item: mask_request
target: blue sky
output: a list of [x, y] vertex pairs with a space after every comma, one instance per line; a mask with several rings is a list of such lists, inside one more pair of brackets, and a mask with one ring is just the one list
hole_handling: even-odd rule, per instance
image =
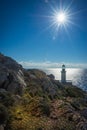
[[[40, 62], [44, 67], [44, 63], [49, 66], [53, 64], [55, 68], [57, 63], [60, 64], [64, 63], [69, 64], [80, 65], [87, 64], [87, 0], [0, 0], [0, 48], [0, 52], [15, 59], [23, 65], [26, 64], [25, 66], [33, 65], [40, 66]], [[64, 26], [59, 27], [57, 32], [55, 25], [51, 26], [52, 22], [52, 17], [55, 9], [56, 11], [59, 7], [60, 3], [61, 3], [63, 9], [69, 8], [68, 10], [69, 14], [73, 14], [70, 16], [70, 20], [69, 24], [68, 22], [66, 27], [67, 31], [65, 30]]]

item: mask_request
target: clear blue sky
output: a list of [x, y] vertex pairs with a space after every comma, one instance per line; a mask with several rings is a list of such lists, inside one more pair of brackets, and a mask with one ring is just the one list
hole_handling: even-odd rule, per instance
[[73, 1], [69, 9], [70, 13], [74, 15], [71, 16], [71, 21], [73, 24], [68, 23], [67, 30], [67, 34], [63, 26], [57, 32], [55, 26], [48, 28], [52, 23], [51, 24], [52, 21], [50, 17], [52, 14], [53, 9], [57, 9], [59, 7], [60, 1], [65, 9], [70, 4], [72, 0], [0, 0], [0, 52], [13, 58], [18, 61], [28, 61], [39, 62], [48, 61], [55, 62], [82, 63], [87, 63], [87, 0], [73, 0]]

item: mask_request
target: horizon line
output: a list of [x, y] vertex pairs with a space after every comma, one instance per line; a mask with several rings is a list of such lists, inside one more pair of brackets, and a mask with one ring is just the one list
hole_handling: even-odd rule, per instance
[[61, 62], [52, 62], [50, 61], [40, 62], [26, 61], [21, 61], [17, 63], [21, 64], [24, 68], [28, 69], [29, 68], [36, 68], [41, 69], [46, 68], [48, 69], [55, 68], [53, 69], [57, 68], [61, 68], [64, 63], [67, 69], [68, 68], [81, 68], [86, 69], [87, 67], [87, 63], [75, 63]]

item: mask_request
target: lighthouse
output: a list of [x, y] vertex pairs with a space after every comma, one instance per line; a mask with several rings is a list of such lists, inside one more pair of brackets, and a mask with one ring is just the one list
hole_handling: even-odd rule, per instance
[[61, 76], [61, 83], [66, 83], [66, 74], [65, 65], [63, 63], [62, 67]]

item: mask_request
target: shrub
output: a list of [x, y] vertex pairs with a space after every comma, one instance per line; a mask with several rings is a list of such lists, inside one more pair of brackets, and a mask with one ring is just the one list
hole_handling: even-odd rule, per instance
[[0, 102], [7, 107], [10, 106], [12, 106], [14, 102], [14, 100], [11, 94], [7, 92], [2, 93], [1, 91], [0, 94]]
[[9, 115], [8, 116], [8, 112], [5, 106], [0, 104], [0, 124], [5, 124], [8, 119]]
[[41, 101], [40, 105], [41, 111], [44, 115], [49, 116], [50, 114], [50, 106], [48, 102], [43, 100], [44, 101]]
[[80, 88], [69, 86], [71, 87], [66, 87], [66, 92], [67, 92], [66, 96], [74, 97], [77, 98], [79, 97], [83, 98], [84, 97], [84, 93]]

